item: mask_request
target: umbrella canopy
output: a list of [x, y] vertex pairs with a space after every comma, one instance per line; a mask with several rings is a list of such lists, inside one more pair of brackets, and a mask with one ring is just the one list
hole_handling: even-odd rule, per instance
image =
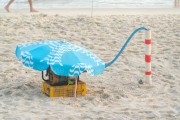
[[20, 60], [22, 61], [23, 65], [32, 68], [36, 70], [41, 71], [47, 70], [48, 67], [51, 67], [52, 71], [56, 74], [62, 76], [78, 76], [86, 70], [91, 76], [95, 75], [100, 74], [104, 71], [105, 67], [105, 63], [99, 58], [95, 55], [84, 48], [80, 47], [64, 41], [56, 40], [46, 40], [38, 42], [30, 43], [29, 43], [22, 45], [18, 45], [16, 48], [16, 57]]

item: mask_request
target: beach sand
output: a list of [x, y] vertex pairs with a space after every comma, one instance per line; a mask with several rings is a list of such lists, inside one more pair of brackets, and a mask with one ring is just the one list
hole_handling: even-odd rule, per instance
[[[70, 13], [65, 10], [43, 10], [39, 13], [29, 14], [28, 10], [17, 10], [9, 14], [0, 9], [0, 17], [0, 103], [0, 120], [47, 120], [51, 119], [55, 120], [59, 119], [66, 120], [130, 120], [128, 119], [138, 120], [142, 119], [147, 120], [151, 119], [172, 120], [176, 120], [180, 119], [180, 18], [179, 9], [171, 9], [167, 10], [161, 9], [160, 13], [158, 9], [148, 9], [149, 12], [141, 10], [138, 12], [133, 9], [121, 9], [117, 13], [112, 11], [108, 13], [102, 10], [95, 10], [92, 18], [90, 12], [85, 10], [75, 11]], [[107, 62], [114, 58], [132, 31], [141, 26], [146, 26], [152, 29], [152, 77], [153, 85], [149, 86], [146, 84], [138, 84], [139, 79], [145, 82], [145, 77], [144, 73], [145, 69], [144, 57], [145, 51], [144, 44], [145, 32], [138, 32], [130, 42], [124, 52], [114, 64], [106, 69], [103, 74], [93, 77], [83, 73], [80, 78], [87, 83], [87, 95], [83, 96], [78, 96], [76, 100], [73, 98], [50, 98], [41, 93], [41, 87], [42, 81], [41, 76], [41, 72], [33, 70], [22, 65], [15, 57], [15, 50], [17, 45], [37, 41], [51, 39], [63, 39], [74, 44], [85, 47], [100, 57], [103, 61]]]

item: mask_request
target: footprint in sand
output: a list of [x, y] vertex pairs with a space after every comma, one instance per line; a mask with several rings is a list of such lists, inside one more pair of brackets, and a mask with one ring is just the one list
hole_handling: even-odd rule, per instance
[[105, 93], [104, 92], [101, 96], [101, 98], [106, 99], [107, 99], [111, 96], [109, 94]]
[[8, 90], [4, 92], [5, 97], [6, 96], [10, 96], [12, 93], [12, 91]]

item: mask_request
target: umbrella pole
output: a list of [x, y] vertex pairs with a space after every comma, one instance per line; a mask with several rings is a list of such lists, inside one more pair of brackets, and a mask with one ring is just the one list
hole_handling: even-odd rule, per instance
[[76, 99], [77, 94], [76, 96], [77, 86], [77, 76], [75, 79], [75, 87], [74, 96]]
[[91, 13], [91, 19], [93, 16], [93, 6], [94, 8], [93, 4], [93, 0], [92, 0], [92, 4]]

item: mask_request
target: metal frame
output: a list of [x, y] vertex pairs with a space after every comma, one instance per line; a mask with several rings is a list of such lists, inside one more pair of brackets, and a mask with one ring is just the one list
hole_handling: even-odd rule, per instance
[[42, 70], [42, 79], [47, 82], [48, 81], [50, 81], [50, 67], [46, 70], [46, 74], [45, 75], [46, 77], [49, 76], [49, 78], [47, 79], [44, 78], [44, 72]]

